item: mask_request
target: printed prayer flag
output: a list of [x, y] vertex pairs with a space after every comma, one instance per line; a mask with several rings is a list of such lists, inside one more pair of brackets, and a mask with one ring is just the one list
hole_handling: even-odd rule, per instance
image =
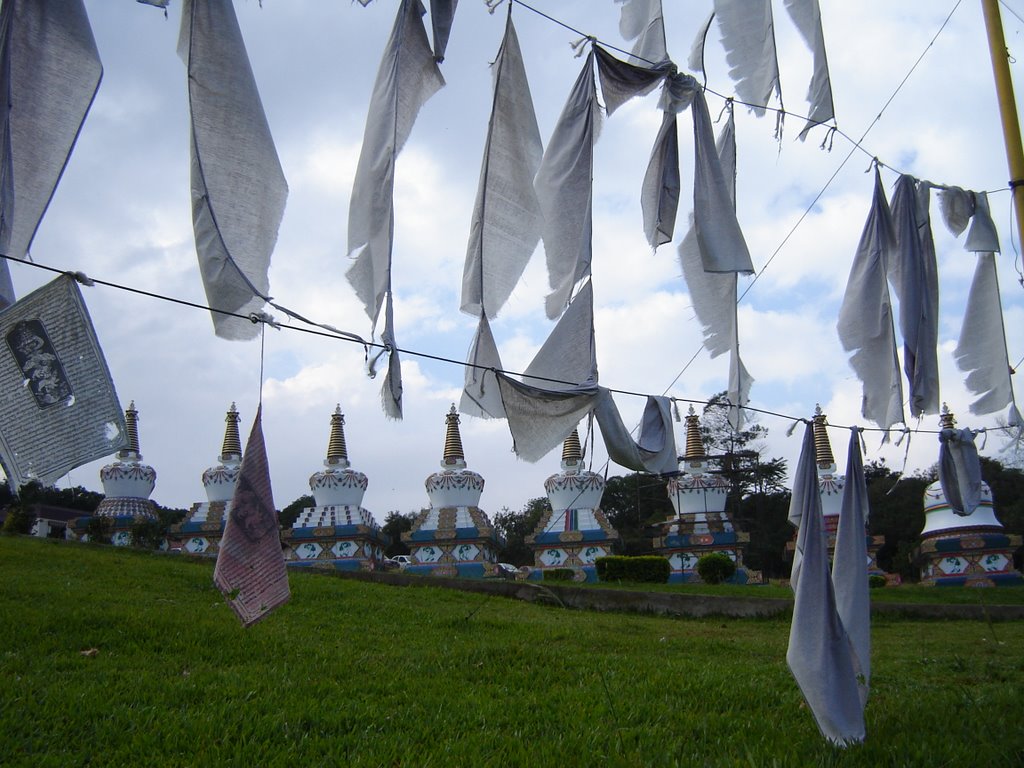
[[261, 420], [261, 407], [257, 413], [244, 453], [214, 572], [214, 582], [246, 628], [289, 600], [290, 593], [273, 498]]
[[61, 276], [0, 312], [0, 390], [5, 394], [0, 400], [0, 458], [12, 488], [17, 488], [34, 479], [48, 486], [73, 469], [129, 446], [124, 416], [80, 290], [72, 277]]

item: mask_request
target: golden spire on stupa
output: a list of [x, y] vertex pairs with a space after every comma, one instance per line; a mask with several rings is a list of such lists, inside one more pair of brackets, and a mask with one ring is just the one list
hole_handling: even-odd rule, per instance
[[683, 457], [685, 462], [698, 462], [706, 459], [706, 454], [700, 432], [700, 421], [691, 403], [686, 419], [686, 445], [685, 452]]
[[129, 444], [127, 448], [120, 451], [118, 455], [119, 458], [141, 458], [140, 451], [138, 433], [138, 412], [135, 407], [134, 401], [131, 401], [129, 406], [125, 412], [126, 431]]
[[814, 439], [818, 467], [824, 469], [836, 464], [832, 451], [827, 431], [827, 417], [822, 411], [820, 405], [816, 405], [815, 412], [812, 422]]
[[238, 425], [240, 418], [234, 402], [233, 401], [225, 417], [226, 426], [225, 433], [220, 460], [223, 461], [230, 459], [240, 459], [242, 452]]
[[954, 429], [956, 422], [954, 415], [950, 410], [947, 403], [943, 403], [940, 418], [940, 427], [943, 429]]
[[583, 457], [581, 445], [577, 429], [575, 427], [572, 432], [566, 439], [563, 444], [562, 463], [563, 467], [574, 467], [579, 465], [582, 461]]
[[446, 430], [444, 452], [442, 462], [443, 465], [451, 465], [463, 463], [465, 458], [463, 450], [459, 426], [460, 420], [455, 406], [453, 402], [446, 417]]
[[348, 457], [344, 431], [345, 420], [338, 403], [334, 412], [331, 417], [331, 424], [329, 442], [327, 451], [326, 464], [331, 465], [348, 465]]

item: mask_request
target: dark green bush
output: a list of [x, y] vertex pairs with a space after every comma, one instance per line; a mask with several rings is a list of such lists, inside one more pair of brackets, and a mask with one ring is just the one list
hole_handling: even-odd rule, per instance
[[113, 529], [113, 522], [111, 518], [99, 516], [92, 516], [88, 518], [85, 529], [89, 542], [94, 543], [110, 544]]
[[4, 521], [2, 529], [3, 533], [12, 535], [19, 534], [29, 534], [37, 517], [28, 509], [18, 504], [13, 504], [8, 508], [6, 517]]
[[727, 555], [719, 551], [701, 556], [698, 561], [696, 569], [702, 581], [707, 584], [718, 584], [726, 581], [733, 576], [736, 571], [736, 563]]
[[552, 568], [543, 571], [543, 580], [548, 581], [571, 581], [574, 579], [575, 573], [572, 568]]
[[667, 558], [659, 556], [606, 556], [595, 560], [596, 571], [600, 581], [613, 582], [623, 581], [645, 583], [666, 583], [672, 569]]
[[884, 576], [877, 574], [871, 574], [868, 579], [869, 588], [875, 589], [876, 588], [884, 588], [887, 584], [886, 578]]
[[139, 519], [132, 523], [131, 528], [132, 546], [144, 549], [158, 550], [166, 535], [167, 528], [160, 519]]

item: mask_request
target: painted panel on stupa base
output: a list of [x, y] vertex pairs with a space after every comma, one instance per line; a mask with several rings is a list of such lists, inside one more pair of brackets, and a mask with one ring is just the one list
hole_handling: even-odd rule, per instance
[[384, 556], [383, 549], [391, 541], [379, 528], [362, 525], [326, 526], [319, 528], [293, 528], [282, 532], [283, 554], [287, 565], [298, 567], [312, 567], [341, 570], [375, 570], [382, 567]]
[[928, 586], [989, 586], [1020, 585], [1024, 580], [1024, 576], [1013, 568], [1013, 552], [1021, 545], [1022, 537], [995, 531], [972, 531], [968, 529], [927, 537], [922, 541], [919, 551], [923, 562], [921, 584]]
[[576, 572], [575, 581], [597, 582], [596, 559], [612, 554], [608, 543], [604, 546], [581, 542], [574, 546], [566, 546], [535, 548], [535, 567], [531, 569], [528, 578], [532, 580], [542, 580], [544, 570], [568, 568]]
[[415, 575], [427, 575], [441, 577], [482, 578], [488, 574], [488, 567], [497, 561], [497, 551], [490, 540], [479, 539], [469, 542], [454, 540], [444, 542], [437, 541], [424, 545], [411, 544], [410, 556], [413, 562], [403, 572]]

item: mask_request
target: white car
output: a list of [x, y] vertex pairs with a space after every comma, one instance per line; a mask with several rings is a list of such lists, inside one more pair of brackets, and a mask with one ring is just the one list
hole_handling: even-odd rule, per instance
[[411, 556], [402, 554], [404, 555], [397, 555], [391, 558], [395, 562], [398, 564], [399, 568], [403, 570], [407, 567], [413, 564]]
[[511, 579], [515, 579], [520, 573], [518, 568], [512, 564], [499, 562], [496, 565], [497, 574], [504, 578]]

